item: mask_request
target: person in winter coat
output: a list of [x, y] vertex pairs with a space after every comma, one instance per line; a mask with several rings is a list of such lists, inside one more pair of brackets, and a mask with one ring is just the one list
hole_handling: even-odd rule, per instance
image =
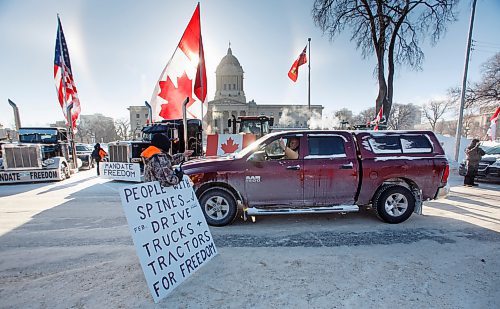
[[100, 174], [99, 162], [103, 161], [104, 158], [108, 155], [104, 149], [102, 149], [99, 143], [96, 143], [94, 147], [94, 149], [91, 155], [92, 159], [96, 162], [97, 172], [98, 177]]
[[152, 145], [145, 149], [141, 154], [144, 161], [144, 182], [159, 181], [161, 186], [165, 187], [178, 184], [182, 179], [183, 175], [182, 171], [175, 172], [171, 166], [179, 164], [192, 155], [193, 151], [191, 150], [187, 150], [183, 153], [175, 154], [172, 157], [168, 152], [170, 148], [170, 141], [167, 136], [158, 133], [154, 135], [151, 141]]
[[485, 153], [484, 150], [479, 147], [479, 139], [473, 139], [470, 145], [465, 149], [466, 157], [466, 174], [464, 178], [464, 186], [479, 186], [473, 182], [477, 174], [480, 160]]

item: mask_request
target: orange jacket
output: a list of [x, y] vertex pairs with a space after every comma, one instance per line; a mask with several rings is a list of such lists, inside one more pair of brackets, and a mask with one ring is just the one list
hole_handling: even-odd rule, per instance
[[101, 160], [106, 156], [107, 156], [106, 150], [105, 152], [102, 148], [99, 150], [99, 155], [101, 159]]

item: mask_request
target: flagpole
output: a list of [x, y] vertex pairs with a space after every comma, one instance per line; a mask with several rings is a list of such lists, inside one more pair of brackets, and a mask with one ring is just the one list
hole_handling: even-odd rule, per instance
[[[202, 55], [204, 55], [201, 30], [201, 7], [200, 7], [199, 12], [199, 22], [200, 30], [199, 49], [199, 62], [198, 66], [200, 66], [201, 56]], [[199, 76], [201, 83], [201, 95], [203, 98], [204, 88], [205, 87], [203, 78], [202, 70], [199, 70]], [[203, 128], [203, 109], [204, 101], [200, 100], [201, 102], [201, 114], [202, 130]], [[199, 7], [201, 2], [197, 2]], [[204, 62], [204, 58], [203, 56], [203, 60]], [[203, 66], [205, 65], [203, 62]]]
[[71, 113], [72, 105], [71, 103], [71, 108], [68, 108], [66, 100], [66, 93], [65, 68], [66, 68], [64, 56], [64, 51], [62, 45], [62, 35], [61, 37], [62, 28], [59, 16], [57, 13], [58, 25], [58, 38], [60, 51], [61, 67], [61, 76], [63, 87], [63, 104], [66, 110], [66, 115], [68, 123], [68, 134], [71, 139], [70, 145], [72, 158], [73, 168], [77, 168], [76, 152], [74, 140], [74, 136], [72, 126], [72, 117]]
[[310, 87], [311, 69], [311, 38], [308, 38], [309, 51], [308, 68], [308, 106], [309, 112], [311, 111], [310, 98]]

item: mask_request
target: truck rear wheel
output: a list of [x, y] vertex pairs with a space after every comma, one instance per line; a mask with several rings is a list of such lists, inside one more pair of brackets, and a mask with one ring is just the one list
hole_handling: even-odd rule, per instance
[[224, 226], [229, 224], [235, 219], [237, 212], [237, 208], [236, 203], [232, 195], [226, 191], [221, 189], [213, 189], [208, 191], [201, 196], [200, 203], [203, 212], [208, 224], [212, 226]]
[[396, 185], [389, 185], [383, 188], [375, 195], [373, 202], [375, 211], [380, 219], [385, 222], [394, 224], [404, 222], [410, 217], [414, 210], [415, 206], [415, 198], [410, 190], [402, 186]]

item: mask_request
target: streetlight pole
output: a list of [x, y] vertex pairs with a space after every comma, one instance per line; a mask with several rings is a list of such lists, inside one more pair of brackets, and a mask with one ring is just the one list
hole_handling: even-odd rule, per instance
[[462, 134], [463, 118], [463, 111], [465, 103], [465, 96], [467, 80], [468, 66], [471, 46], [473, 26], [474, 21], [475, 9], [477, 0], [473, 0], [469, 28], [468, 39], [466, 51], [466, 56], [461, 93], [459, 113], [459, 117], [457, 127], [456, 136], [455, 159], [457, 162], [459, 157], [460, 143]]

